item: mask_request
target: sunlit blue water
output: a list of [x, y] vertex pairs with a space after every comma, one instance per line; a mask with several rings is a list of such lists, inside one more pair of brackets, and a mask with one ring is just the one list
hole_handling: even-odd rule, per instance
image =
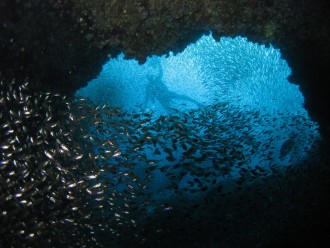
[[[113, 106], [128, 108], [141, 104], [145, 109], [152, 108], [157, 112], [163, 112], [164, 107], [170, 107], [183, 109], [196, 107], [195, 101], [204, 104], [210, 104], [216, 101], [227, 101], [242, 106], [247, 105], [260, 110], [272, 111], [277, 110], [285, 110], [295, 114], [308, 115], [303, 107], [304, 99], [297, 85], [290, 84], [286, 78], [291, 74], [291, 69], [281, 57], [280, 51], [271, 47], [267, 48], [247, 41], [246, 38], [238, 37], [234, 39], [230, 38], [222, 38], [218, 43], [210, 35], [203, 37], [194, 44], [190, 45], [181, 54], [149, 58], [145, 64], [139, 65], [136, 60], [123, 60], [123, 54], [105, 64], [100, 75], [89, 83], [88, 87], [79, 90], [77, 94], [91, 98], [96, 103], [107, 103]], [[157, 95], [157, 91], [163, 92], [170, 91], [169, 98], [169, 106], [164, 106], [165, 101]], [[159, 82], [154, 88], [148, 87], [154, 82]]]
[[[163, 116], [182, 116], [182, 120], [167, 118], [166, 121], [188, 123], [190, 128], [183, 136], [189, 136], [191, 131], [206, 144], [204, 148], [199, 147], [192, 155], [180, 145], [183, 141], [176, 143], [174, 134], [168, 136], [166, 141], [150, 145], [144, 145], [138, 152], [145, 154], [145, 161], [155, 160], [157, 166], [162, 167], [185, 163], [203, 160], [197, 163], [200, 168], [209, 168], [214, 160], [212, 155], [208, 156], [208, 145], [215, 151], [214, 146], [225, 148], [219, 156], [226, 165], [232, 163], [231, 178], [239, 178], [241, 168], [255, 172], [259, 167], [268, 170], [275, 167], [295, 165], [304, 160], [319, 138], [318, 125], [310, 119], [303, 106], [304, 98], [297, 85], [291, 84], [287, 79], [291, 72], [289, 66], [281, 57], [280, 51], [270, 46], [269, 48], [252, 43], [241, 37], [231, 38], [222, 38], [218, 43], [211, 35], [202, 37], [196, 43], [188, 46], [181, 54], [158, 57], [152, 56], [143, 66], [134, 60], [123, 60], [123, 54], [105, 64], [99, 76], [77, 92], [78, 96], [88, 97], [96, 104], [108, 104], [112, 107], [139, 114], [150, 113], [154, 121]], [[168, 182], [167, 175], [156, 169], [150, 181], [151, 189], [158, 192]], [[182, 189], [188, 185], [188, 181], [194, 179], [194, 175], [188, 173], [183, 177], [178, 177], [178, 184]], [[132, 152], [128, 147], [129, 140], [121, 137], [118, 141], [121, 153]], [[156, 130], [150, 122], [143, 125], [156, 137], [161, 132], [171, 132], [167, 130]], [[163, 197], [167, 197], [171, 194], [170, 190], [161, 190]], [[230, 155], [233, 151], [243, 155], [244, 159], [235, 155]], [[170, 155], [164, 148], [172, 148]], [[118, 118], [118, 127], [124, 118]], [[221, 107], [211, 108], [221, 103]], [[136, 135], [142, 135], [139, 129]], [[119, 134], [114, 127], [113, 132]], [[197, 123], [192, 117], [198, 118]], [[128, 120], [134, 123], [134, 118]]]

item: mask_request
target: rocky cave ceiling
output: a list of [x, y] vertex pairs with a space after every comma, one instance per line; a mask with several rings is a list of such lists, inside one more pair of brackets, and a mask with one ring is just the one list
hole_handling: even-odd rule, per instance
[[2, 80], [29, 78], [37, 88], [46, 89], [73, 91], [83, 86], [98, 74], [103, 63], [111, 57], [115, 57], [119, 52], [124, 52], [128, 58], [135, 58], [143, 63], [147, 56], [166, 54], [171, 51], [180, 52], [190, 43], [199, 38], [201, 34], [212, 31], [215, 38], [223, 36], [246, 36], [249, 40], [263, 44], [270, 44], [279, 48], [293, 70], [292, 81], [300, 85], [306, 99], [306, 106], [312, 117], [320, 122], [323, 127], [329, 126], [330, 112], [326, 106], [330, 106], [330, 91], [329, 80], [327, 75], [330, 63], [329, 40], [329, 25], [330, 13], [325, 0], [212, 0], [101, 0], [97, 1], [91, 0], [2, 0], [0, 4], [0, 53], [1, 57], [0, 74]]

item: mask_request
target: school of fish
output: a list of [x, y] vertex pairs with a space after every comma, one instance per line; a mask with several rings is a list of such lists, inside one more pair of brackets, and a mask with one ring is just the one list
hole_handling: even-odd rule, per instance
[[[310, 137], [310, 142], [304, 141], [308, 146], [297, 146], [301, 141], [299, 135], [307, 124], [315, 129], [311, 121], [301, 116], [287, 116], [280, 113], [276, 116], [269, 116], [253, 110], [242, 110], [225, 101], [183, 112], [173, 108], [171, 114], [156, 116], [152, 112], [140, 110], [129, 111], [102, 105], [96, 105], [87, 99], [71, 97], [51, 92], [41, 93], [32, 90], [27, 80], [21, 83], [14, 80], [9, 82], [0, 81], [0, 167], [0, 247], [168, 247], [171, 242], [177, 242], [178, 247], [201, 247], [199, 240], [203, 240], [205, 247], [210, 247], [202, 237], [211, 233], [210, 241], [233, 247], [237, 237], [244, 239], [261, 233], [241, 233], [236, 230], [245, 230], [247, 223], [275, 223], [279, 220], [278, 229], [284, 224], [279, 216], [287, 203], [286, 186], [293, 180], [303, 181], [311, 167], [308, 156], [299, 158], [303, 148], [305, 154], [317, 154], [319, 141], [315, 137], [314, 130], [302, 138]], [[273, 123], [282, 117], [281, 128], [289, 130], [286, 139], [275, 136]], [[258, 134], [251, 131], [257, 123], [263, 126]], [[254, 220], [266, 210], [270, 217]], [[277, 160], [293, 166], [281, 167]], [[259, 140], [258, 135], [270, 138]], [[270, 231], [268, 227], [258, 231]]]

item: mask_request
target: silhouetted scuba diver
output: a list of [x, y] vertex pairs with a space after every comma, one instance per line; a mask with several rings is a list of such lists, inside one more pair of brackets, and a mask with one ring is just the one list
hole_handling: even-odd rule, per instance
[[176, 99], [190, 102], [197, 105], [198, 106], [202, 105], [197, 101], [188, 96], [175, 93], [175, 92], [169, 90], [168, 88], [162, 80], [163, 75], [163, 71], [159, 61], [157, 61], [158, 69], [158, 75], [156, 76], [152, 75], [148, 75], [147, 77], [149, 82], [148, 83], [146, 87], [146, 93], [145, 106], [147, 107], [149, 100], [153, 103], [157, 100], [166, 111], [169, 112], [171, 111], [171, 101]]

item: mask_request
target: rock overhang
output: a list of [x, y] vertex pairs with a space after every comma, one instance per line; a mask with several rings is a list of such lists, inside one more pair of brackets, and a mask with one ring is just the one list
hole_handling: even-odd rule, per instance
[[292, 81], [300, 85], [306, 99], [306, 106], [312, 117], [325, 125], [329, 125], [330, 114], [328, 110], [330, 89], [326, 74], [330, 64], [329, 41], [329, 10], [325, 7], [326, 1], [316, 1], [307, 0], [298, 2], [292, 1], [272, 0], [264, 1], [250, 0], [230, 1], [226, 0], [218, 1], [211, 0], [203, 1], [171, 1], [167, 0], [157, 1], [152, 0], [124, 1], [104, 1], [76, 0], [64, 1], [58, 0], [36, 1], [7, 1], [0, 4], [1, 16], [0, 38], [2, 45], [0, 49], [2, 56], [0, 67], [2, 77], [29, 78], [40, 89], [49, 88], [69, 92], [73, 92], [98, 75], [102, 66], [109, 58], [117, 56], [120, 52], [124, 52], [127, 58], [135, 58], [142, 64], [148, 56], [179, 52], [202, 35], [211, 31], [216, 39], [225, 36], [246, 36], [249, 40], [263, 44], [270, 44], [281, 49], [282, 54], [293, 70]]

